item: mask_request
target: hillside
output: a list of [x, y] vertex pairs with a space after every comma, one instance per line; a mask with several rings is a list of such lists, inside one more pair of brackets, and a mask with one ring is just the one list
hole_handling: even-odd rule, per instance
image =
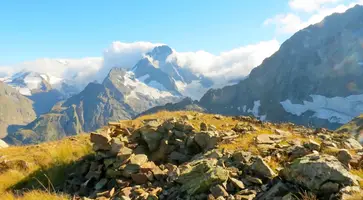
[[[232, 117], [194, 112], [161, 112], [152, 115], [146, 115], [133, 120], [115, 121], [91, 134], [68, 138], [55, 142], [32, 146], [12, 147], [0, 150], [2, 166], [0, 177], [3, 187], [0, 192], [9, 189], [0, 199], [14, 199], [13, 192], [17, 191], [20, 196], [25, 195], [57, 195], [61, 198], [78, 198], [83, 195], [91, 199], [275, 199], [332, 199], [357, 200], [362, 198], [363, 179], [363, 147], [347, 133], [336, 133], [323, 129], [311, 129], [289, 123], [277, 124], [265, 122], [249, 117]], [[56, 175], [59, 169], [71, 170], [66, 177]], [[43, 162], [47, 163], [41, 171], [33, 173]], [[43, 155], [48, 155], [44, 161], [33, 162]], [[93, 151], [89, 150], [88, 138], [93, 146]], [[44, 194], [44, 188], [48, 188], [49, 193]], [[13, 174], [21, 174], [19, 178]], [[33, 166], [28, 168], [20, 166]]]
[[24, 125], [32, 121], [36, 118], [36, 114], [33, 108], [33, 102], [29, 99], [20, 94], [19, 92], [5, 84], [0, 81], [0, 138], [6, 137], [8, 130], [13, 131], [19, 126]]

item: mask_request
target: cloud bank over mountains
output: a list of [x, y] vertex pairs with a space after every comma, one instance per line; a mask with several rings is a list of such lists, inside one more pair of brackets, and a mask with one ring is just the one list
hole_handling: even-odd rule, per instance
[[[160, 43], [141, 42], [125, 43], [116, 41], [103, 51], [103, 57], [98, 57], [75, 59], [56, 59], [44, 58], [33, 61], [24, 62], [9, 66], [0, 66], [0, 77], [9, 76], [22, 70], [31, 71], [47, 74], [64, 79], [69, 79], [76, 82], [83, 87], [90, 82], [96, 80], [99, 82], [103, 80], [112, 67], [119, 67], [129, 69], [133, 67], [136, 63], [155, 47], [164, 44]], [[172, 55], [167, 58], [167, 61], [176, 61], [180, 67], [188, 68], [195, 73], [209, 77], [217, 83], [222, 85], [232, 80], [241, 79], [248, 75], [252, 69], [260, 64], [267, 57], [277, 51], [280, 45], [277, 40], [259, 42], [259, 43], [240, 47], [216, 55], [202, 50], [194, 52], [179, 52], [174, 49]]]

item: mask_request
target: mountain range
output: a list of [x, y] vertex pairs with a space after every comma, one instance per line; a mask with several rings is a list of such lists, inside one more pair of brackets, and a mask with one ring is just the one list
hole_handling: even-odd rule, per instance
[[300, 30], [282, 44], [279, 50], [270, 57], [266, 59], [245, 78], [236, 84], [226, 86], [222, 88], [214, 88], [215, 84], [210, 78], [194, 72], [187, 67], [179, 66], [177, 60], [168, 59], [174, 51], [167, 45], [159, 45], [146, 54], [131, 68], [112, 68], [102, 83], [92, 82], [78, 91], [71, 88], [81, 88], [76, 83], [79, 76], [71, 77], [69, 81], [63, 78], [59, 79], [45, 74], [23, 71], [7, 78], [2, 78], [3, 82], [15, 88], [26, 97], [22, 96], [28, 104], [24, 106], [28, 108], [33, 100], [33, 109], [37, 116], [34, 121], [11, 132], [4, 140], [10, 144], [35, 143], [41, 141], [58, 139], [66, 135], [72, 135], [82, 132], [89, 132], [107, 124], [108, 120], [130, 119], [144, 113], [150, 113], [162, 110], [178, 110], [182, 109], [195, 110], [228, 115], [251, 115], [261, 120], [266, 120], [276, 122], [288, 122], [317, 127], [324, 127], [335, 129], [355, 118], [363, 112], [363, 20], [363, 6], [356, 6], [343, 13], [329, 16], [319, 23]]
[[[58, 139], [68, 135], [72, 135], [95, 130], [107, 124], [108, 121], [112, 121], [124, 119], [130, 119], [147, 110], [153, 107], [164, 105], [171, 102], [176, 102], [184, 98], [186, 94], [193, 94], [193, 92], [200, 96], [204, 92], [194, 92], [202, 90], [205, 91], [214, 83], [203, 76], [194, 74], [190, 70], [182, 68], [174, 62], [168, 62], [167, 59], [173, 52], [170, 47], [165, 45], [156, 47], [148, 53], [129, 70], [121, 68], [112, 68], [105, 79], [101, 83], [91, 82], [79, 93], [66, 98], [67, 94], [57, 89], [51, 89], [51, 85], [44, 75], [32, 72], [28, 73], [23, 72], [21, 76], [17, 74], [4, 81], [20, 91], [18, 92], [29, 91], [23, 95], [34, 101], [33, 108], [39, 115], [35, 120], [25, 126], [21, 127], [15, 131], [9, 132], [9, 134], [4, 140], [11, 144], [26, 144]], [[50, 109], [44, 112], [39, 112], [37, 105], [43, 105], [42, 109]], [[52, 96], [54, 101], [44, 98], [44, 96]], [[51, 107], [45, 107], [44, 101], [48, 103]], [[58, 96], [51, 93], [57, 91]], [[50, 86], [45, 90], [44, 85]], [[43, 98], [35, 98], [41, 96]], [[194, 98], [199, 98], [191, 95]]]

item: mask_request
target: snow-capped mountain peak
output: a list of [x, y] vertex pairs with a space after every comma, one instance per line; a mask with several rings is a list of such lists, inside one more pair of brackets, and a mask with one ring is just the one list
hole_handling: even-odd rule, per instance
[[56, 77], [45, 74], [41, 74], [36, 72], [23, 70], [19, 72], [9, 77], [4, 77], [3, 81], [12, 87], [17, 89], [21, 94], [28, 96], [32, 95], [33, 93], [42, 92], [48, 91], [52, 89], [51, 83], [55, 84], [62, 80], [61, 79]]

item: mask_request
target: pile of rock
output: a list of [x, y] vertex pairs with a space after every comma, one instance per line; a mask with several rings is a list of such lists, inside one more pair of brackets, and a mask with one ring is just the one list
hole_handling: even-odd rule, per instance
[[[64, 189], [74, 194], [93, 199], [143, 199], [147, 200], [160, 199], [204, 199], [213, 200], [234, 199], [238, 200], [261, 199], [294, 199], [305, 190], [309, 191], [323, 198], [333, 198], [340, 199], [355, 192], [361, 192], [358, 184], [359, 178], [349, 173], [349, 166], [353, 158], [347, 150], [338, 150], [336, 157], [321, 153], [325, 145], [337, 147], [335, 139], [326, 139], [325, 143], [333, 144], [318, 144], [313, 140], [304, 142], [285, 145], [281, 143], [290, 134], [275, 128], [275, 134], [261, 134], [254, 139], [257, 146], [266, 148], [265, 154], [254, 155], [250, 152], [237, 150], [233, 151], [218, 150], [217, 145], [223, 142], [234, 140], [240, 134], [247, 134], [252, 131], [257, 131], [256, 122], [262, 127], [267, 125], [258, 121], [245, 122], [251, 118], [244, 118], [231, 130], [219, 132], [215, 126], [201, 123], [198, 131], [186, 118], [182, 120], [170, 119], [165, 121], [155, 120], [146, 120], [143, 127], [134, 130], [119, 123], [112, 123], [108, 127], [90, 135], [91, 141], [96, 154], [94, 159], [84, 161], [76, 172], [70, 174]], [[267, 162], [273, 159], [281, 161], [287, 157], [291, 158], [284, 162], [284, 168], [278, 169], [272, 169]], [[341, 143], [350, 148], [361, 148], [355, 142], [345, 138]], [[223, 116], [218, 116], [221, 121]]]

